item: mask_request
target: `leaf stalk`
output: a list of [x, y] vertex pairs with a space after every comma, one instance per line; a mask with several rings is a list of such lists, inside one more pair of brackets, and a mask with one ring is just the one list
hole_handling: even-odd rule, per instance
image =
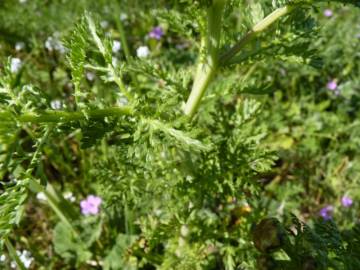
[[220, 56], [219, 62], [224, 66], [232, 58], [249, 42], [260, 33], [266, 30], [274, 23], [279, 20], [283, 16], [288, 14], [293, 11], [296, 6], [292, 5], [289, 5], [282, 7], [275, 10], [267, 16], [262, 20], [253, 26], [251, 30], [246, 33], [235, 45], [226, 52]]

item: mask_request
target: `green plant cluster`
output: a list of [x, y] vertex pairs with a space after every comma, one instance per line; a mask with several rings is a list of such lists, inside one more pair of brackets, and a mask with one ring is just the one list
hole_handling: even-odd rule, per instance
[[[342, 269], [355, 270], [360, 268], [359, 189], [359, 150], [360, 142], [359, 107], [360, 57], [358, 50], [360, 39], [359, 1], [264, 1], [213, 0], [203, 1], [125, 1], [30, 1], [0, 2], [0, 267], [26, 269], [264, 269]], [[85, 214], [83, 203], [91, 193], [101, 200], [101, 207], [92, 214]], [[152, 38], [149, 33], [158, 25], [161, 30], [160, 38]]]

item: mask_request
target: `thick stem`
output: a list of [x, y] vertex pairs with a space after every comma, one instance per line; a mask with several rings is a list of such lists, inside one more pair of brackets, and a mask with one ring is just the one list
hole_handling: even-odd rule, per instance
[[[68, 122], [75, 121], [84, 120], [88, 118], [102, 118], [114, 116], [118, 117], [126, 115], [133, 115], [133, 109], [127, 105], [122, 107], [114, 107], [103, 109], [97, 109], [81, 112], [54, 111], [49, 110], [40, 112], [31, 112], [20, 115], [17, 117], [17, 121], [27, 123], [25, 122], [38, 123], [51, 122], [55, 123], [60, 122]], [[0, 112], [0, 117], [5, 119], [10, 117], [9, 114]]]
[[199, 106], [201, 99], [203, 96], [208, 86], [212, 80], [216, 72], [216, 66], [211, 66], [208, 64], [202, 64], [200, 65], [201, 69], [201, 72], [197, 73], [200, 74], [196, 76], [195, 81], [193, 85], [191, 93], [185, 106], [184, 111], [185, 114], [192, 118], [196, 112]]
[[206, 35], [202, 43], [203, 45], [201, 50], [205, 50], [206, 56], [200, 56], [200, 60], [198, 66], [196, 75], [194, 79], [194, 83], [190, 95], [186, 104], [184, 108], [184, 113], [191, 118], [195, 113], [200, 103], [201, 99], [209, 85], [215, 75], [217, 69], [218, 63], [218, 54], [220, 46], [221, 28], [222, 15], [224, 7], [225, 0], [214, 0], [212, 5], [208, 8], [207, 13], [207, 20], [208, 22]]

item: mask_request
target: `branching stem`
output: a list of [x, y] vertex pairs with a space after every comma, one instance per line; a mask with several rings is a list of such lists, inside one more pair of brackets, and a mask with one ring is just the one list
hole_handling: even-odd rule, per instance
[[213, 2], [212, 6], [208, 9], [208, 25], [207, 34], [203, 43], [202, 49], [205, 49], [207, 55], [200, 60], [199, 63], [193, 85], [192, 90], [184, 108], [184, 113], [191, 118], [193, 117], [197, 110], [201, 99], [213, 78], [215, 77], [217, 69], [219, 65], [225, 65], [247, 44], [257, 35], [265, 30], [283, 16], [291, 12], [297, 6], [293, 5], [288, 5], [277, 9], [255, 25], [235, 45], [226, 52], [219, 56], [219, 51], [221, 27], [221, 18], [224, 5], [224, 1], [220, 0]]
[[264, 31], [270, 26], [283, 16], [291, 12], [295, 7], [296, 6], [285, 6], [275, 10], [270, 14], [262, 20], [255, 25], [254, 25], [252, 29], [245, 34], [233, 47], [226, 52], [220, 56], [220, 58], [219, 62], [223, 65], [225, 64], [241, 50], [248, 42], [252, 40], [255, 36]]

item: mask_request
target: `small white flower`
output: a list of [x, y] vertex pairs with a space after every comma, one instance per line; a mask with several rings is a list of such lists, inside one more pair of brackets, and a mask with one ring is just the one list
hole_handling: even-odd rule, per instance
[[118, 53], [121, 49], [121, 45], [120, 41], [116, 40], [113, 41], [112, 52], [114, 53]]
[[[33, 260], [33, 257], [32, 257], [30, 252], [26, 250], [21, 251], [23, 252], [17, 251], [16, 250], [17, 256], [18, 254], [20, 260], [23, 264], [25, 268], [29, 268]], [[15, 261], [12, 261], [10, 264], [11, 268], [17, 268], [17, 265]]]
[[119, 106], [126, 106], [128, 103], [128, 99], [125, 97], [120, 97], [119, 99], [118, 97], [117, 104]]
[[45, 48], [50, 51], [54, 50], [53, 49], [53, 44], [52, 46], [53, 41], [53, 37], [48, 37], [45, 42]]
[[128, 19], [128, 15], [125, 13], [121, 13], [120, 16], [120, 20], [123, 21]]
[[160, 216], [162, 214], [162, 210], [158, 209], [155, 209], [154, 212], [156, 216]]
[[186, 237], [189, 233], [189, 229], [187, 225], [182, 225], [180, 231], [181, 236]]
[[57, 110], [61, 109], [62, 107], [62, 102], [60, 100], [56, 99], [56, 100], [51, 101], [50, 105], [52, 109]]
[[189, 202], [188, 209], [192, 209], [194, 206], [195, 205], [191, 202]]
[[109, 26], [109, 22], [105, 20], [104, 20], [100, 22], [100, 26], [104, 29], [108, 27]]
[[136, 51], [137, 55], [139, 58], [143, 58], [147, 57], [150, 53], [150, 51], [148, 47], [146, 46], [141, 46], [139, 47], [138, 47]]
[[30, 252], [26, 250], [23, 250], [19, 255], [19, 257], [22, 263], [24, 264], [25, 268], [29, 268], [33, 260], [33, 259]]
[[19, 0], [19, 4], [20, 2], [22, 4], [27, 2], [27, 0]]
[[20, 51], [24, 49], [25, 47], [25, 43], [23, 42], [17, 42], [15, 45], [15, 49], [16, 51]]
[[46, 201], [47, 199], [47, 198], [44, 192], [39, 192], [38, 194], [37, 192], [36, 198], [41, 201]]
[[64, 197], [65, 199], [70, 201], [71, 202], [75, 202], [76, 200], [76, 199], [72, 192], [66, 192], [65, 194], [64, 192]]
[[[58, 38], [51, 36], [50, 37], [49, 36], [45, 42], [45, 47], [48, 51], [52, 52], [53, 51], [57, 51], [62, 54], [64, 54], [66, 52], [66, 48], [64, 47], [62, 43]], [[54, 33], [54, 36], [58, 36], [58, 34], [56, 33]]]
[[0, 262], [4, 262], [6, 259], [6, 257], [3, 253], [0, 257]]
[[97, 266], [101, 266], [100, 265], [97, 261], [93, 260], [90, 260], [86, 262], [88, 264], [95, 267]]
[[65, 54], [66, 53], [66, 49], [60, 41], [59, 40], [56, 44], [55, 49], [56, 50], [61, 54]]
[[118, 59], [115, 57], [112, 58], [112, 63], [113, 67], [117, 67], [118, 63]]
[[10, 71], [13, 73], [17, 73], [20, 69], [22, 66], [22, 61], [18, 58], [12, 58], [11, 60], [10, 67]]
[[95, 78], [95, 74], [92, 72], [86, 72], [86, 74], [85, 75], [87, 80], [89, 81], [93, 81]]

